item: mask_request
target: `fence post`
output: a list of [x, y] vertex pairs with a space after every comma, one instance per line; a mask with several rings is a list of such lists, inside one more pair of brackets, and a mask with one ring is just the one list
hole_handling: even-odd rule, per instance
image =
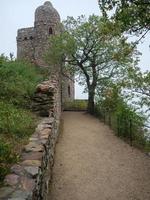
[[105, 115], [105, 108], [104, 110], [104, 115], [103, 120], [104, 118], [104, 124], [106, 122]]
[[133, 143], [133, 139], [132, 126], [132, 122], [131, 117], [129, 121], [129, 125], [130, 137], [130, 144], [132, 147]]
[[111, 113], [109, 109], [108, 113], [109, 121], [109, 125], [111, 128]]
[[117, 116], [117, 133], [119, 137], [120, 135], [120, 125], [119, 122], [120, 124], [119, 116]]

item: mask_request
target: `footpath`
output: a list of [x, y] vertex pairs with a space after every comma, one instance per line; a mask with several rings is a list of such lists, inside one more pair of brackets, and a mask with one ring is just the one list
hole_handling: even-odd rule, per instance
[[55, 162], [53, 172], [53, 178], [49, 195], [49, 200], [150, 200], [150, 158], [148, 157], [137, 149], [131, 147], [119, 138], [115, 136], [109, 128], [97, 119], [83, 112], [64, 112], [63, 117], [63, 130], [60, 135], [58, 143], [56, 147]]

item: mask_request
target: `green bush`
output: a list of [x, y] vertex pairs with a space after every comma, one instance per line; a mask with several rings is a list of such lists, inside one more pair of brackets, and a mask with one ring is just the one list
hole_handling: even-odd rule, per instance
[[32, 134], [35, 128], [35, 118], [30, 111], [19, 108], [18, 108], [12, 104], [6, 102], [0, 101], [0, 184], [1, 184], [5, 176], [9, 171], [11, 164], [16, 163], [18, 160], [18, 154], [23, 144], [27, 141], [28, 137]]
[[0, 182], [1, 184], [5, 176], [9, 171], [10, 167], [13, 163], [17, 162], [23, 145], [27, 142], [29, 136], [33, 133], [35, 126], [35, 122], [36, 122], [35, 118], [28, 108], [30, 108], [31, 100], [37, 84], [41, 81], [46, 77], [47, 71], [37, 68], [25, 62], [21, 61], [10, 61], [2, 55], [0, 57]]
[[7, 165], [2, 165], [0, 162], [0, 187], [2, 184], [2, 182], [7, 174], [9, 173], [9, 167], [5, 166]]
[[18, 158], [16, 153], [15, 153], [11, 150], [13, 149], [11, 144], [6, 143], [6, 141], [3, 141], [5, 140], [0, 138], [0, 183], [2, 182], [5, 177], [9, 172], [10, 171], [9, 169], [11, 164], [17, 161]]
[[95, 112], [97, 117], [104, 120], [105, 123], [111, 126], [111, 127], [119, 137], [123, 138], [128, 141], [129, 141], [131, 145], [134, 145], [147, 151], [150, 147], [150, 143], [146, 136], [146, 133], [144, 129], [144, 125], [145, 119], [142, 115], [139, 114], [122, 99], [119, 95], [114, 97], [112, 94], [111, 98], [105, 98], [96, 104]]
[[2, 100], [6, 100], [20, 107], [21, 106], [23, 107], [28, 106], [30, 101], [31, 97], [32, 96], [36, 86], [39, 81], [42, 80], [42, 77], [39, 72], [38, 68], [35, 67], [30, 64], [24, 62], [18, 61], [3, 61], [1, 65], [0, 66], [0, 77], [1, 75], [0, 82], [0, 99]]
[[14, 105], [4, 102], [0, 101], [0, 134], [5, 133], [10, 135], [14, 137], [17, 137], [22, 138], [28, 136], [32, 133], [34, 126], [34, 121], [33, 117], [29, 111], [24, 110], [20, 108], [16, 108]]
[[12, 153], [12, 145], [7, 143], [5, 143], [7, 142], [3, 140], [5, 139], [0, 139], [0, 163], [10, 164], [16, 160], [16, 155], [13, 154], [15, 153]]

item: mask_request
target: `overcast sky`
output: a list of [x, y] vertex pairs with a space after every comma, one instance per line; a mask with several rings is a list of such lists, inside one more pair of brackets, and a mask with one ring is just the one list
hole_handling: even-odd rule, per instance
[[[9, 55], [10, 52], [13, 52], [15, 56], [16, 54], [16, 41], [17, 29], [22, 28], [33, 26], [34, 20], [34, 13], [36, 8], [41, 5], [46, 1], [42, 0], [0, 0], [0, 54], [5, 52], [5, 55]], [[99, 15], [100, 13], [98, 6], [97, 0], [75, 0], [77, 1], [69, 0], [53, 0], [51, 1], [53, 5], [56, 8], [60, 14], [62, 20], [66, 19], [67, 16], [72, 16], [76, 17], [84, 13], [87, 17], [88, 16], [93, 13]], [[139, 49], [143, 54], [141, 58], [141, 61], [139, 65], [142, 69], [143, 70], [150, 69], [150, 50], [149, 46], [150, 42], [150, 34], [145, 38], [144, 43], [139, 45]], [[81, 88], [77, 87], [76, 90], [76, 97], [80, 98], [84, 98], [85, 96], [86, 95], [81, 95]]]

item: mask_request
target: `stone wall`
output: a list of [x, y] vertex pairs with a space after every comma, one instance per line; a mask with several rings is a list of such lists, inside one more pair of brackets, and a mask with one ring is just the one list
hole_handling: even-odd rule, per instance
[[46, 1], [45, 3], [37, 8], [35, 12], [35, 16], [34, 27], [28, 28], [19, 29], [18, 31], [17, 38], [17, 58], [20, 59], [24, 59], [30, 61], [31, 61], [39, 66], [47, 66], [47, 62], [46, 64], [45, 61], [44, 56], [47, 51], [49, 48], [49, 44], [48, 40], [51, 35], [55, 35], [60, 33], [62, 28], [61, 29], [60, 18], [59, 14], [57, 11], [50, 2]]
[[[45, 58], [44, 58], [47, 51], [51, 49], [50, 43], [49, 42], [49, 38], [53, 36], [53, 35], [57, 35], [63, 32], [64, 28], [61, 22], [60, 16], [56, 9], [53, 6], [51, 2], [47, 1], [42, 5], [40, 6], [35, 10], [35, 16], [34, 25], [33, 27], [20, 29], [18, 30], [17, 39], [17, 58], [19, 59], [28, 60], [28, 61], [33, 63], [38, 66], [43, 67], [48, 67], [48, 63], [46, 63]], [[68, 78], [64, 77], [64, 83], [62, 86], [62, 94], [63, 102], [68, 101], [70, 101], [74, 99], [74, 77], [70, 77], [73, 79], [72, 81]], [[52, 67], [51, 71], [54, 71], [56, 67], [58, 67], [60, 71], [62, 66], [56, 66], [56, 65]]]
[[63, 94], [62, 95], [63, 103], [70, 101], [73, 101], [75, 97], [75, 90], [74, 86], [75, 78], [70, 76], [70, 79], [69, 76], [63, 76], [62, 87]]
[[16, 40], [17, 38], [17, 58], [22, 59], [26, 59], [32, 61], [34, 60], [34, 48], [35, 36], [35, 32], [33, 27], [29, 27], [31, 28], [27, 28], [19, 29], [18, 32]]
[[[5, 186], [0, 189], [0, 199], [7, 200], [46, 200], [47, 198], [49, 183], [51, 179], [51, 173], [53, 165], [54, 159], [54, 151], [56, 142], [58, 137], [59, 131], [61, 112], [61, 99], [59, 82], [53, 77], [52, 81], [46, 81], [38, 85], [36, 91], [34, 99], [35, 103], [33, 104], [33, 108], [38, 114], [42, 116], [38, 125], [34, 133], [29, 140], [29, 144], [24, 147], [21, 157], [21, 162], [11, 167], [11, 173], [5, 177]], [[43, 98], [45, 102], [40, 103]]]

